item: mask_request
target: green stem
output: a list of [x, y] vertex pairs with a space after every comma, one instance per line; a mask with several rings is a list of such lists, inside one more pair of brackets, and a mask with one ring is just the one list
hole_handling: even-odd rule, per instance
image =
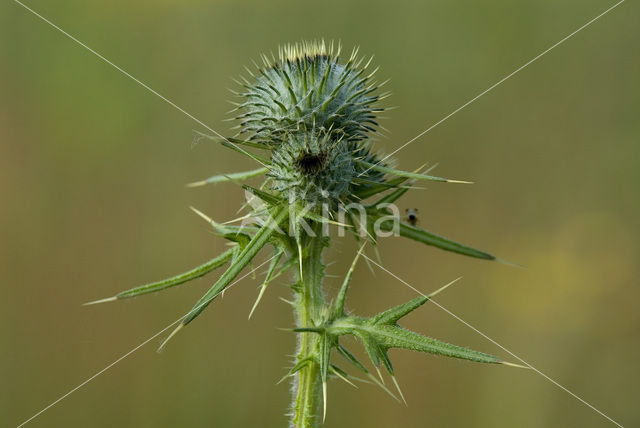
[[[320, 350], [320, 336], [312, 333], [299, 333], [298, 338], [297, 361], [309, 361], [305, 366], [296, 373], [294, 383], [292, 399], [292, 410], [291, 427], [306, 428], [317, 426], [319, 409], [322, 398], [322, 386], [319, 366], [317, 356]], [[321, 227], [315, 226], [314, 231], [317, 237], [311, 238], [307, 237], [302, 259], [302, 277], [299, 281], [299, 288], [294, 307], [297, 327], [302, 328], [309, 328], [319, 325], [322, 321], [322, 316], [325, 305], [325, 300], [322, 288], [322, 282], [324, 275], [324, 267], [322, 263], [322, 252], [326, 244], [326, 238], [320, 237]]]

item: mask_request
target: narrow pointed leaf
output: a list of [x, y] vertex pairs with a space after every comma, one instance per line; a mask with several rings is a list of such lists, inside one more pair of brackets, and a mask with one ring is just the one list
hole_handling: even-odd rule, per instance
[[267, 221], [254, 236], [251, 240], [234, 260], [230, 266], [219, 279], [196, 304], [184, 318], [180, 325], [186, 325], [199, 315], [214, 298], [229, 285], [255, 256], [266, 243], [277, 227], [281, 223], [287, 218], [288, 212], [287, 205], [276, 208], [274, 216]]
[[347, 292], [350, 284], [351, 278], [357, 262], [364, 248], [364, 244], [359, 250], [351, 265], [349, 270], [346, 275], [342, 285], [335, 302], [333, 312], [333, 316], [336, 317], [344, 316], [345, 314], [344, 306]]
[[284, 200], [277, 196], [264, 191], [260, 190], [248, 185], [241, 186], [246, 190], [250, 192], [265, 202], [272, 205], [278, 205], [282, 204]]
[[238, 181], [243, 180], [263, 174], [267, 172], [268, 168], [264, 167], [248, 171], [234, 173], [215, 175], [203, 180], [187, 184], [188, 187], [195, 187], [202, 186], [208, 184], [212, 184], [231, 181]]
[[400, 348], [424, 352], [433, 354], [479, 362], [488, 363], [501, 363], [500, 359], [494, 356], [484, 353], [444, 342], [410, 331], [398, 326], [385, 326], [377, 326], [374, 330], [369, 332], [384, 346], [390, 348]]
[[214, 226], [214, 230], [224, 237], [241, 234], [254, 233], [258, 231], [259, 227], [247, 225], [238, 226], [226, 224], [217, 224]]
[[429, 300], [429, 296], [421, 296], [416, 298], [415, 298], [410, 301], [383, 312], [371, 318], [371, 324], [386, 324], [393, 325], [401, 318], [422, 305]]
[[373, 164], [362, 160], [357, 162], [367, 168], [380, 172], [391, 175], [413, 179], [435, 181], [440, 182], [463, 183], [469, 183], [469, 182], [457, 180], [453, 180], [429, 175], [405, 171], [398, 170], [377, 164]]
[[322, 334], [320, 343], [319, 362], [322, 383], [326, 383], [328, 377], [328, 373], [330, 364], [330, 354], [332, 347], [332, 342], [330, 337], [326, 334]]
[[297, 362], [297, 364], [289, 370], [287, 374], [280, 379], [277, 383], [279, 384], [280, 383], [287, 378], [292, 376], [300, 370], [305, 367], [313, 361], [312, 357], [307, 357]]
[[275, 270], [281, 258], [284, 254], [284, 250], [278, 250], [274, 256], [271, 261], [270, 265], [260, 289], [258, 296], [249, 314], [248, 318], [250, 319], [255, 310], [262, 298], [270, 281], [272, 280]]
[[427, 296], [419, 296], [405, 303], [380, 313], [371, 318], [369, 322], [372, 324], [385, 324], [392, 325], [396, 324], [399, 319], [421, 306], [434, 296], [441, 292], [461, 279], [463, 277], [458, 277], [437, 290], [431, 293]]
[[293, 332], [302, 333], [308, 333], [306, 332], [312, 333], [323, 334], [325, 331], [325, 329], [321, 327], [297, 327], [292, 329]]
[[237, 243], [240, 244], [240, 247], [243, 248], [250, 242], [251, 238], [251, 236], [245, 233], [230, 233], [223, 235], [223, 237], [229, 240]]
[[350, 332], [361, 340], [366, 351], [374, 367], [379, 367], [380, 361], [380, 357], [379, 352], [378, 345], [367, 331], [363, 328], [353, 328]]
[[227, 263], [233, 257], [234, 253], [238, 251], [238, 247], [233, 247], [220, 255], [197, 267], [181, 274], [159, 281], [147, 284], [121, 292], [114, 297], [121, 299], [129, 298], [166, 289], [183, 283], [205, 275], [215, 269]]
[[389, 204], [393, 203], [398, 199], [404, 195], [409, 189], [409, 187], [401, 187], [389, 193], [381, 198], [371, 205], [371, 206], [375, 207], [381, 204]]
[[387, 189], [395, 187], [394, 185], [383, 181], [383, 182], [379, 181], [371, 180], [363, 178], [357, 176], [353, 178], [352, 178], [351, 182], [358, 186], [376, 187], [380, 186], [381, 188], [383, 187]]
[[230, 234], [234, 234], [246, 232], [256, 232], [260, 229], [257, 227], [244, 225], [238, 226], [218, 223], [200, 211], [193, 207], [189, 208], [210, 224], [213, 228], [215, 232], [223, 236]]
[[395, 188], [408, 179], [405, 177], [398, 177], [387, 181], [383, 183], [377, 183], [374, 185], [368, 186], [361, 189], [355, 188], [354, 191], [354, 195], [361, 199], [365, 199], [372, 196], [390, 189], [391, 188]]
[[[389, 204], [393, 203], [405, 194], [411, 187], [414, 181], [411, 181], [405, 186], [400, 187], [384, 196], [375, 202], [368, 206], [371, 207], [376, 207], [381, 204]], [[421, 167], [415, 171], [416, 173], [422, 169]], [[408, 179], [403, 177], [402, 182]]]
[[388, 372], [391, 376], [394, 376], [394, 372], [393, 367], [387, 352], [387, 349], [381, 346], [380, 345], [379, 350], [380, 359], [383, 364]]
[[[423, 243], [432, 246], [448, 251], [472, 257], [488, 260], [496, 260], [495, 256], [449, 239], [435, 234], [424, 229], [401, 222], [399, 225], [399, 231], [400, 235]], [[393, 224], [391, 220], [383, 222], [380, 226], [382, 230], [388, 231], [392, 229]]]

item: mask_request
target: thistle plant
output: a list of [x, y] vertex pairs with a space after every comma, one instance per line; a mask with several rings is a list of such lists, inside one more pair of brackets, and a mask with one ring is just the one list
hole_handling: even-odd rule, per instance
[[[192, 270], [170, 278], [131, 289], [93, 303], [124, 299], [158, 291], [184, 283], [227, 265], [227, 269], [184, 317], [162, 345], [193, 320], [239, 276], [265, 246], [273, 252], [251, 316], [271, 281], [288, 271], [292, 272], [290, 304], [294, 313], [297, 348], [292, 366], [284, 378], [292, 378], [291, 427], [314, 427], [326, 415], [327, 383], [330, 379], [340, 379], [349, 383], [359, 378], [347, 372], [346, 367], [395, 396], [382, 382], [381, 365], [392, 378], [399, 396], [404, 399], [396, 381], [388, 349], [400, 348], [483, 363], [506, 364], [497, 357], [437, 340], [403, 328], [398, 323], [400, 319], [425, 303], [435, 294], [420, 297], [372, 316], [356, 316], [345, 308], [346, 299], [355, 265], [367, 245], [376, 246], [380, 237], [394, 234], [463, 255], [488, 260], [496, 259], [491, 255], [435, 234], [402, 220], [395, 204], [417, 181], [459, 182], [429, 175], [421, 168], [413, 172], [399, 170], [372, 149], [371, 136], [378, 132], [377, 115], [385, 109], [379, 103], [388, 94], [379, 94], [379, 86], [373, 79], [376, 70], [354, 50], [346, 61], [340, 61], [340, 49], [321, 42], [303, 43], [281, 47], [277, 58], [262, 57], [263, 65], [238, 82], [242, 88], [236, 110], [239, 131], [234, 137], [213, 139], [261, 165], [255, 170], [217, 175], [195, 183], [190, 186], [227, 182], [240, 183], [249, 196], [241, 222], [218, 223], [197, 210], [193, 210], [209, 222], [215, 233], [232, 243], [228, 250]], [[337, 295], [329, 297], [323, 288], [324, 272], [323, 253], [331, 242], [330, 229], [347, 230], [361, 245]], [[363, 346], [378, 378], [340, 340], [347, 335], [355, 336]], [[265, 176], [258, 188], [240, 182], [256, 176]]]

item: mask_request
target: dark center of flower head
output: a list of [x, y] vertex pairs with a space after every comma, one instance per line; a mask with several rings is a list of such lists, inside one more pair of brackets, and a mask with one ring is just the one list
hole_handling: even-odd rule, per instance
[[297, 169], [301, 172], [306, 175], [314, 175], [322, 171], [326, 164], [328, 157], [327, 153], [322, 152], [318, 153], [314, 153], [304, 152], [301, 157], [296, 160], [295, 165]]

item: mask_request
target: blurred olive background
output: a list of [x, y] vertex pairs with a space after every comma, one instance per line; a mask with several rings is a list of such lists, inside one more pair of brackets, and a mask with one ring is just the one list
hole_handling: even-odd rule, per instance
[[[524, 269], [466, 258], [401, 239], [385, 239], [379, 247], [384, 266], [426, 293], [463, 274], [464, 278], [437, 301], [627, 427], [640, 425], [637, 386], [640, 376], [639, 246], [640, 74], [638, 5], [628, 1], [395, 155], [401, 167], [412, 170], [427, 162], [439, 162], [438, 175], [475, 181], [473, 186], [431, 184], [409, 193], [401, 208], [418, 208], [422, 226], [523, 265]], [[183, 271], [221, 252], [225, 245], [187, 207], [192, 204], [218, 220], [231, 219], [244, 199], [234, 184], [188, 190], [184, 184], [213, 174], [252, 168], [253, 163], [207, 140], [194, 145], [194, 130], [206, 130], [15, 3], [0, 5], [0, 383], [0, 425], [15, 426], [185, 313], [220, 273], [160, 294], [87, 308], [80, 304]], [[400, 107], [384, 113], [387, 132], [376, 145], [387, 154], [613, 4], [599, 1], [474, 1], [174, 2], [100, 2], [31, 0], [30, 6], [219, 132], [229, 135], [233, 124], [225, 121], [235, 77], [262, 52], [275, 51], [280, 43], [316, 38], [341, 40], [347, 50], [358, 44], [381, 68], [378, 76], [394, 94], [385, 104]], [[222, 427], [285, 426], [290, 386], [275, 384], [291, 361], [295, 337], [276, 328], [292, 326], [286, 282], [271, 286], [251, 321], [246, 318], [257, 292], [260, 277], [244, 279], [157, 354], [159, 337], [34, 420], [32, 427]], [[532, 371], [476, 364], [396, 350], [390, 352], [409, 405], [399, 405], [375, 386], [363, 385], [356, 390], [338, 381], [330, 384], [327, 427], [525, 427], [614, 426], [599, 415]], [[363, 263], [357, 270], [347, 306], [364, 316], [415, 297], [415, 292], [381, 271], [372, 274]], [[406, 327], [514, 361], [512, 357], [435, 306], [427, 305], [406, 319]], [[352, 238], [336, 241], [328, 253], [327, 291], [334, 293], [356, 250]]]

